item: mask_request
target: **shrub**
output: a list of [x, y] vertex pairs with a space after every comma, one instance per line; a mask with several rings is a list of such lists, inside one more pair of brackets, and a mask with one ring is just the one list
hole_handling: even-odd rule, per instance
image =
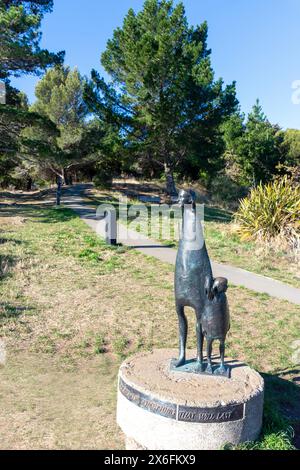
[[293, 179], [285, 176], [265, 185], [261, 184], [251, 191], [247, 197], [240, 201], [240, 205], [238, 210], [235, 215], [235, 219], [238, 224], [238, 231], [243, 239], [247, 239], [262, 240], [268, 242], [274, 242], [279, 241], [282, 248], [282, 242], [294, 250], [299, 250], [300, 236], [300, 185], [295, 185]]
[[95, 338], [95, 343], [94, 350], [95, 354], [102, 354], [106, 352], [106, 342], [105, 337], [101, 334], [97, 334]]
[[117, 336], [114, 339], [112, 343], [114, 353], [121, 358], [124, 358], [125, 356], [125, 352], [129, 344], [129, 340], [124, 336], [116, 333]]

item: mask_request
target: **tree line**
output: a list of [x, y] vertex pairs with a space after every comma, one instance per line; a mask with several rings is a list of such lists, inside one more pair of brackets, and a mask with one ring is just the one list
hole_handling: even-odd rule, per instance
[[[111, 80], [105, 81], [96, 70], [92, 70], [90, 77], [83, 77], [77, 69], [72, 70], [64, 64], [64, 52], [53, 53], [40, 48], [41, 26], [44, 15], [53, 9], [53, 0], [0, 0], [0, 79], [6, 85], [6, 103], [0, 105], [0, 183], [3, 188], [15, 184], [30, 189], [33, 182], [57, 181], [59, 191], [63, 181], [70, 184], [74, 178], [93, 178], [99, 184], [108, 185], [113, 177], [124, 173], [147, 178], [165, 178], [167, 191], [171, 195], [176, 193], [175, 180], [201, 181], [209, 187], [222, 175], [227, 175], [239, 186], [252, 187], [300, 166], [300, 130], [283, 131], [279, 125], [270, 123], [257, 100], [248, 117], [241, 113], [236, 94], [236, 82], [225, 85], [221, 78], [216, 78], [211, 63], [211, 51], [208, 46], [208, 27], [206, 22], [196, 27], [189, 25], [182, 2], [177, 4], [170, 0], [146, 0], [142, 10], [136, 13], [130, 8], [122, 25], [114, 31], [101, 57], [101, 63]], [[10, 79], [24, 74], [42, 75], [35, 89], [36, 101], [30, 106], [25, 95], [11, 86]]]

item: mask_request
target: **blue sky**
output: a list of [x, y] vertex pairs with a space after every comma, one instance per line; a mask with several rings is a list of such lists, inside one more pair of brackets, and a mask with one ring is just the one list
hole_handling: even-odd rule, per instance
[[[209, 28], [208, 44], [212, 51], [212, 63], [217, 77], [223, 77], [226, 84], [236, 79], [238, 96], [243, 112], [248, 113], [258, 97], [266, 114], [273, 123], [278, 123], [284, 128], [300, 128], [300, 98], [296, 100], [298, 104], [293, 103], [292, 97], [295, 92], [292, 88], [293, 81], [299, 81], [297, 85], [300, 89], [300, 0], [183, 0], [190, 23], [195, 25], [207, 20]], [[143, 0], [54, 0], [54, 12], [45, 17], [42, 25], [43, 35], [42, 46], [52, 51], [66, 50], [66, 63], [72, 67], [77, 66], [82, 74], [89, 75], [91, 69], [95, 68], [104, 74], [100, 61], [100, 55], [112, 33], [113, 29], [122, 24], [123, 18], [130, 7], [137, 11], [143, 6]], [[37, 78], [28, 76], [12, 80], [13, 84], [27, 93], [31, 101], [34, 99], [34, 88]]]

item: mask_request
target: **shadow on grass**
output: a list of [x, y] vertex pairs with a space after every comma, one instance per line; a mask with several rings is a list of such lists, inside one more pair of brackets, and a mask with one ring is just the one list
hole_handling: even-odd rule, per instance
[[39, 199], [47, 195], [51, 196], [55, 195], [55, 189], [53, 188], [48, 188], [44, 189], [40, 189], [39, 191], [28, 192], [24, 190], [22, 191], [13, 192], [7, 191], [0, 191], [0, 199], [7, 199], [23, 203], [29, 201], [33, 199]]
[[9, 275], [11, 268], [16, 265], [17, 259], [17, 258], [13, 256], [9, 255], [4, 255], [0, 254], [0, 280], [2, 280]]
[[[271, 449], [278, 450], [288, 450], [294, 447], [300, 449], [300, 388], [291, 381], [282, 378], [282, 372], [275, 374], [270, 374], [262, 373], [265, 383], [264, 416], [262, 433], [258, 442], [254, 444], [249, 444], [248, 448], [267, 450]], [[296, 370], [285, 372], [295, 374], [300, 372]]]
[[19, 240], [11, 238], [4, 238], [0, 237], [0, 245], [2, 245], [8, 243], [12, 243], [16, 245], [21, 245], [19, 244], [24, 243], [20, 240]]
[[41, 214], [39, 218], [39, 222], [46, 223], [51, 223], [49, 224], [65, 222], [78, 218], [78, 215], [71, 209], [60, 207], [56, 208], [48, 208], [47, 213], [48, 214]]
[[3, 320], [8, 319], [17, 318], [25, 312], [30, 312], [34, 311], [33, 307], [26, 306], [16, 306], [5, 303], [0, 303], [0, 321]]
[[[87, 192], [83, 191], [82, 196], [88, 200], [86, 203], [87, 205], [91, 203], [94, 205], [99, 205], [104, 203], [108, 203], [118, 208], [119, 204], [119, 199], [116, 197], [110, 195], [104, 196], [94, 196], [91, 194]], [[85, 205], [84, 201], [82, 204]]]
[[73, 210], [66, 208], [62, 206], [57, 208], [51, 204], [27, 204], [25, 205], [17, 205], [6, 208], [1, 211], [1, 217], [15, 217], [15, 216], [33, 219], [37, 219], [38, 222], [47, 223], [54, 223], [65, 222], [79, 217]]
[[[229, 444], [224, 447], [225, 450], [292, 450], [300, 448], [300, 388], [292, 382], [281, 378], [281, 373], [275, 374], [271, 374], [261, 373], [265, 383], [263, 426], [261, 434], [259, 438], [256, 442], [246, 442], [237, 446], [233, 446]], [[294, 374], [300, 373], [296, 369], [288, 372]]]
[[219, 208], [207, 206], [205, 206], [204, 217], [207, 222], [229, 223], [232, 221], [232, 215], [233, 214], [228, 211]]

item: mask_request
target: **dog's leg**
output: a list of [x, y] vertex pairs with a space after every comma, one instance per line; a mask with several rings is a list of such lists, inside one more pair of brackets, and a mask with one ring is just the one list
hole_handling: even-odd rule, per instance
[[198, 312], [196, 312], [197, 320], [196, 328], [197, 346], [197, 367], [202, 373], [203, 369], [203, 334], [201, 322], [200, 318], [202, 318], [198, 314]]
[[186, 346], [187, 336], [188, 326], [186, 317], [184, 311], [184, 307], [180, 305], [176, 305], [176, 309], [178, 317], [179, 325], [179, 358], [176, 364], [176, 367], [179, 367], [185, 364], [186, 358]]
[[220, 340], [220, 344], [219, 348], [220, 352], [220, 366], [216, 369], [215, 373], [221, 375], [225, 375], [227, 370], [225, 364], [225, 340], [224, 338]]
[[225, 357], [225, 340], [223, 339], [221, 340], [220, 341], [220, 347], [219, 345], [220, 355], [221, 363], [221, 367], [224, 368], [225, 364], [224, 365]]
[[212, 349], [213, 339], [207, 338], [207, 365], [206, 372], [210, 374], [214, 373], [213, 372], [211, 358], [212, 353]]

